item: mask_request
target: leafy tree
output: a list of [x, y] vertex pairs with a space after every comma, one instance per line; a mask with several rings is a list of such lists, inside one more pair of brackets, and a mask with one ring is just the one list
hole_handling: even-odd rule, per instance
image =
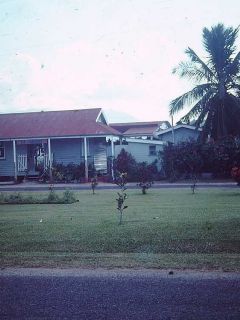
[[210, 29], [206, 28], [203, 29], [203, 45], [207, 54], [206, 61], [202, 60], [195, 52], [194, 50], [188, 47], [185, 52], [189, 59], [185, 62], [181, 62], [172, 72], [177, 74], [182, 78], [188, 79], [196, 84], [194, 88], [173, 100], [170, 102], [170, 115], [174, 115], [181, 110], [187, 105], [191, 107], [190, 111], [179, 120], [184, 123], [190, 123], [191, 120], [196, 120], [195, 124], [197, 128], [203, 125], [202, 139], [205, 140], [209, 136], [216, 140], [230, 134], [235, 135], [240, 134], [240, 51], [236, 52], [236, 47], [235, 43], [237, 38], [239, 28], [226, 27], [222, 24], [218, 24]]
[[145, 162], [137, 162], [130, 152], [128, 152], [123, 148], [118, 155], [114, 161], [114, 166], [115, 176], [118, 176], [120, 173], [125, 172], [127, 173], [128, 181], [131, 182], [138, 182], [136, 181], [143, 182], [152, 181], [157, 179], [159, 175], [158, 169], [157, 166], [157, 160], [150, 164], [148, 164]]
[[134, 157], [128, 152], [123, 148], [114, 161], [114, 165], [115, 173], [116, 176], [120, 173], [124, 172], [127, 173], [128, 178], [128, 182], [129, 181], [137, 180], [137, 163]]
[[172, 181], [174, 181], [182, 177], [193, 179], [195, 181], [197, 177], [200, 173], [203, 166], [203, 163], [201, 155], [201, 144], [195, 141], [191, 141], [189, 142], [182, 142], [178, 144], [174, 145], [172, 144], [166, 145], [161, 153], [163, 167], [168, 178]]

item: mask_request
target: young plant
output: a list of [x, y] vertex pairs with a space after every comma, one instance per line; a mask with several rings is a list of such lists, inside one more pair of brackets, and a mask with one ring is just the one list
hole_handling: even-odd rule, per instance
[[55, 193], [54, 186], [55, 185], [51, 184], [49, 186], [49, 193], [47, 199], [50, 203], [53, 202], [57, 202], [59, 199], [58, 195]]
[[92, 193], [95, 194], [95, 190], [97, 185], [98, 185], [97, 178], [96, 176], [92, 178], [91, 181], [91, 185]]
[[153, 182], [141, 182], [136, 185], [139, 186], [141, 188], [142, 192], [142, 194], [146, 194], [147, 193], [147, 189], [148, 189], [152, 186]]
[[148, 189], [152, 186], [153, 182], [153, 176], [152, 169], [152, 165], [149, 165], [145, 162], [143, 162], [138, 164], [139, 178], [140, 183], [136, 184], [141, 188], [142, 191], [142, 194], [146, 194]]
[[197, 179], [196, 175], [193, 175], [193, 182], [191, 186], [190, 187], [192, 191], [192, 194], [195, 194], [195, 192], [197, 185]]
[[126, 181], [127, 173], [121, 173], [115, 182], [120, 188], [120, 192], [116, 193], [118, 194], [118, 198], [116, 199], [117, 203], [117, 209], [119, 213], [119, 225], [123, 224], [122, 223], [123, 217], [123, 211], [129, 207], [125, 205], [126, 198], [127, 200], [127, 192], [126, 194], [127, 186], [126, 188], [127, 179]]

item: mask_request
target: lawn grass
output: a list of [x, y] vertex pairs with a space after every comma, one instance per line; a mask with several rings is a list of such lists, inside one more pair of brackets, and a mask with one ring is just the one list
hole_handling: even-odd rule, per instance
[[11, 266], [90, 267], [131, 267], [164, 268], [216, 269], [236, 271], [240, 271], [240, 190], [215, 188], [217, 189], [199, 189], [196, 194], [192, 195], [190, 189], [150, 189], [147, 195], [142, 195], [140, 190], [128, 190], [129, 197], [126, 204], [129, 206], [124, 213], [123, 225], [118, 225], [118, 219], [116, 207], [116, 190], [96, 190], [95, 196], [89, 191], [74, 192], [79, 202], [72, 204], [14, 205], [8, 205], [0, 206], [0, 266]]

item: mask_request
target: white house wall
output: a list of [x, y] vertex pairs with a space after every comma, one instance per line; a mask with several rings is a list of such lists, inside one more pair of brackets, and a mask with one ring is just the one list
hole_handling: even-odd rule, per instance
[[162, 150], [163, 148], [163, 146], [159, 144], [156, 144], [156, 155], [150, 155], [149, 152], [149, 146], [155, 145], [154, 144], [130, 142], [128, 142], [128, 145], [116, 145], [115, 148], [115, 158], [120, 153], [122, 149], [126, 149], [124, 150], [128, 152], [134, 157], [137, 162], [146, 162], [149, 164], [150, 164], [157, 159], [158, 159], [158, 152]]
[[3, 143], [5, 150], [5, 159], [0, 159], [0, 176], [12, 176], [14, 175], [14, 171], [13, 152], [13, 142], [11, 141], [5, 141]]
[[[197, 139], [199, 135], [199, 131], [193, 130], [194, 129], [182, 128], [177, 128], [179, 129], [174, 130], [174, 142], [177, 143], [185, 141], [196, 140], [198, 140]], [[159, 137], [162, 141], [173, 142], [173, 138], [172, 131], [169, 131], [160, 135], [159, 136]]]

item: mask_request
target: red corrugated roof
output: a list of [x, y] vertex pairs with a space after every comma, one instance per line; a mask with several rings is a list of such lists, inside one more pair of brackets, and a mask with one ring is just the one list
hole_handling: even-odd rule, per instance
[[124, 135], [152, 135], [153, 133], [157, 128], [157, 126], [150, 125], [152, 126], [144, 126], [134, 127], [130, 128], [123, 132]]
[[135, 135], [133, 134], [140, 135], [147, 135], [147, 134], [151, 135], [163, 124], [164, 124], [168, 127], [170, 127], [170, 125], [168, 121], [153, 121], [149, 122], [141, 122], [121, 123], [111, 123], [110, 126], [115, 129], [119, 131], [124, 135]]
[[101, 111], [101, 108], [93, 108], [95, 109], [90, 109], [55, 111], [23, 113], [7, 114], [0, 114], [0, 139], [21, 138], [55, 137], [86, 135], [119, 135], [118, 131], [102, 123], [96, 121]]

